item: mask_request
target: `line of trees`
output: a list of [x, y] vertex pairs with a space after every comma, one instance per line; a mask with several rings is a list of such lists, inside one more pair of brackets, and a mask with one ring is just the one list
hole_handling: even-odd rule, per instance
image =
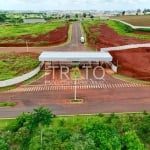
[[150, 140], [150, 127], [149, 129], [150, 121], [150, 115], [146, 113], [137, 118], [132, 115], [127, 115], [129, 116], [125, 119], [129, 121], [124, 122], [122, 118], [119, 117], [113, 113], [106, 117], [102, 114], [100, 114], [94, 118], [81, 119], [77, 118], [76, 120], [72, 119], [73, 121], [64, 118], [58, 119], [50, 110], [46, 108], [41, 107], [33, 110], [33, 112], [20, 115], [18, 118], [3, 131], [0, 132], [0, 149], [7, 150], [11, 149], [13, 150], [17, 149], [24, 150], [100, 150], [98, 149], [105, 150], [146, 150], [144, 145], [138, 137], [142, 137], [142, 140], [149, 144]]

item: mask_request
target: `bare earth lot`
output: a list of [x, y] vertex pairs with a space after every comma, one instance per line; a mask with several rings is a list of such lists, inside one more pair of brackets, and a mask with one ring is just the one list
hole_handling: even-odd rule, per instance
[[[119, 69], [119, 73], [130, 77], [134, 77], [145, 80], [150, 80], [150, 49], [148, 48], [142, 48], [138, 49], [134, 49], [125, 51], [121, 51], [111, 52], [112, 55], [114, 59], [115, 64], [117, 60], [119, 61], [119, 65], [121, 66]], [[125, 36], [118, 35], [115, 31], [110, 28], [105, 24], [102, 24], [99, 29], [101, 32], [100, 36], [99, 37], [99, 43], [98, 41], [97, 45], [92, 45], [92, 47], [99, 47], [97, 48], [109, 47], [125, 45], [132, 44], [136, 44], [149, 43], [150, 41], [150, 40], [145, 40], [137, 39]], [[92, 31], [93, 29], [94, 27], [92, 27]], [[95, 27], [96, 29], [97, 27], [97, 26]]]
[[143, 16], [121, 16], [111, 17], [111, 19], [120, 19], [121, 20], [129, 23], [136, 26], [150, 26], [150, 15], [145, 16], [147, 15]]
[[119, 73], [120, 73], [127, 76], [132, 77], [143, 80], [147, 80], [150, 81], [150, 48], [140, 48], [136, 49], [131, 49], [123, 51], [118, 52], [116, 51], [111, 52], [111, 55], [116, 59], [114, 59], [116, 63], [116, 60], [118, 60], [119, 66]]

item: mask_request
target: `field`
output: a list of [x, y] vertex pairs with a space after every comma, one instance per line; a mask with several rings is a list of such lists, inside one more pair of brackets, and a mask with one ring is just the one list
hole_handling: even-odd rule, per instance
[[123, 114], [117, 115], [113, 113], [108, 115], [100, 114], [88, 116], [77, 116], [67, 117], [63, 116], [61, 117], [57, 117], [46, 109], [42, 108], [34, 109], [34, 112], [20, 115], [17, 119], [0, 119], [0, 130], [1, 128], [0, 137], [0, 148], [3, 148], [4, 145], [9, 148], [29, 150], [43, 149], [47, 149], [70, 150], [70, 149], [75, 150], [96, 150], [101, 149], [124, 150], [122, 149], [131, 150], [148, 150], [150, 147], [150, 132], [149, 128], [150, 122], [150, 114], [144, 111], [143, 114]]
[[[65, 41], [67, 39], [68, 29], [68, 24], [64, 22], [48, 22], [50, 23], [45, 23], [27, 24], [7, 25], [1, 25], [0, 28], [0, 46], [27, 46], [26, 44], [28, 44], [28, 46], [43, 46], [51, 45]], [[26, 43], [27, 42], [29, 43]]]
[[[113, 21], [109, 21], [105, 22], [101, 22], [97, 23], [97, 22], [90, 23], [84, 22], [82, 27], [86, 28], [85, 32], [86, 32], [87, 39], [89, 46], [94, 48], [95, 49], [101, 49], [99, 48], [118, 46], [132, 44], [136, 44], [149, 43], [150, 41], [150, 32], [145, 32], [141, 34], [134, 33], [133, 29], [123, 24]], [[147, 48], [143, 48], [139, 49], [135, 49], [135, 50], [119, 52], [120, 51], [112, 52], [111, 51], [115, 65], [117, 61], [119, 61], [119, 73], [120, 73], [127, 76], [150, 81], [150, 73], [149, 75], [150, 69], [150, 64], [149, 60], [150, 50]], [[136, 58], [139, 58], [135, 61], [133, 58], [136, 56]], [[94, 33], [96, 32], [97, 34]]]
[[150, 40], [150, 29], [141, 29], [143, 28], [137, 29], [135, 30], [128, 26], [117, 21], [108, 21], [107, 23], [109, 27], [110, 27], [115, 30], [118, 34], [125, 36], [132, 37], [139, 39], [146, 39]]
[[121, 20], [129, 23], [136, 26], [150, 26], [150, 15], [146, 15], [142, 16], [119, 16], [111, 17], [111, 19], [120, 19]]
[[0, 53], [0, 80], [4, 80], [13, 78], [17, 76], [19, 76], [32, 70], [37, 67], [40, 63], [37, 58], [38, 56], [37, 54], [31, 53]]

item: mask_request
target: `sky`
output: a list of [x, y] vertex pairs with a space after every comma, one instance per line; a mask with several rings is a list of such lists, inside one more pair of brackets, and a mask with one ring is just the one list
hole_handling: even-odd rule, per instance
[[139, 9], [143, 10], [145, 8], [149, 8], [150, 6], [150, 0], [0, 0], [0, 10], [89, 10], [93, 9], [100, 10], [135, 10]]

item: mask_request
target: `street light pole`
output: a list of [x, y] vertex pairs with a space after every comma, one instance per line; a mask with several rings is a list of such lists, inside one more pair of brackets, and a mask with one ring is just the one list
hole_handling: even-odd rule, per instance
[[26, 42], [26, 47], [27, 53], [29, 51], [28, 42], [27, 40]]
[[76, 92], [77, 94], [76, 89], [76, 75], [75, 77], [75, 83], [74, 81], [75, 86], [74, 99], [75, 101], [77, 98], [77, 97], [76, 94], [77, 96]]
[[41, 145], [42, 147], [43, 141], [43, 135], [42, 128], [40, 134]]

